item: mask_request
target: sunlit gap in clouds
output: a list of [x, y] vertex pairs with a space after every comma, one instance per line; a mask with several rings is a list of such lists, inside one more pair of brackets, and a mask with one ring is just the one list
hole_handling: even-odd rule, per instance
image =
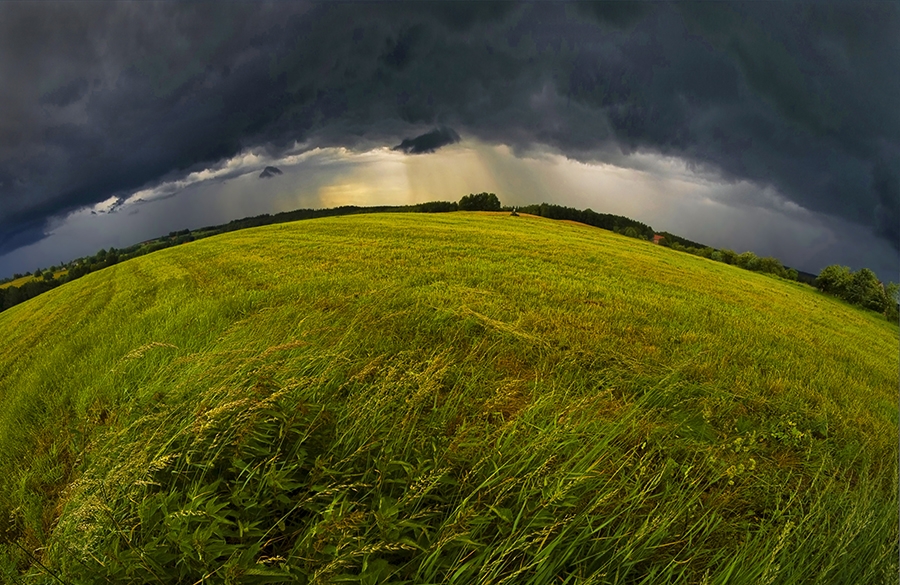
[[[450, 146], [430, 155], [410, 156], [385, 148], [359, 152], [341, 148], [313, 148], [297, 145], [294, 150], [274, 159], [262, 150], [246, 152], [209, 168], [143, 188], [133, 193], [109, 198], [93, 206], [75, 211], [51, 222], [46, 237], [35, 243], [0, 257], [0, 273], [5, 275], [68, 261], [111, 246], [121, 248], [181, 229], [195, 229], [249, 216], [299, 209], [343, 206], [403, 205], [435, 200], [455, 201], [470, 191], [497, 190], [497, 184], [488, 168], [472, 148]], [[283, 174], [264, 179], [258, 176], [267, 165], [279, 168]]]
[[[435, 200], [456, 201], [466, 193], [494, 191], [505, 205], [516, 206], [545, 202], [627, 216], [711, 246], [776, 256], [787, 264], [812, 271], [834, 262], [885, 270], [875, 260], [879, 242], [860, 226], [857, 249], [838, 249], [837, 231], [855, 227], [792, 204], [770, 187], [744, 182], [728, 182], [714, 173], [694, 168], [681, 159], [640, 152], [618, 159], [616, 164], [575, 161], [548, 149], [516, 154], [506, 145], [491, 145], [469, 139], [424, 155], [408, 155], [385, 148], [357, 152], [343, 148], [313, 148], [297, 144], [293, 150], [274, 159], [263, 150], [245, 152], [214, 166], [73, 212], [53, 223], [47, 238], [0, 258], [0, 272], [11, 274], [70, 260], [112, 246], [121, 248], [181, 229], [195, 229], [249, 216], [308, 208], [412, 204]], [[283, 174], [262, 179], [258, 176], [266, 166], [276, 166]]]
[[[137, 192], [127, 198], [110, 200], [95, 207], [94, 211], [109, 211], [111, 207], [135, 207], [174, 197], [178, 198], [181, 205], [187, 204], [187, 199], [202, 199], [219, 207], [226, 206], [230, 209], [253, 208], [255, 213], [272, 213], [306, 207], [404, 205], [439, 199], [455, 201], [472, 189], [497, 187], [490, 171], [473, 148], [450, 146], [437, 153], [417, 156], [406, 155], [387, 148], [358, 152], [342, 148], [318, 148], [284, 156], [276, 159], [255, 153], [246, 153], [227, 162], [218, 168], [192, 173], [183, 179], [167, 182]], [[259, 173], [267, 166], [275, 166], [284, 173], [265, 180], [259, 180]], [[229, 214], [228, 220], [238, 218]]]

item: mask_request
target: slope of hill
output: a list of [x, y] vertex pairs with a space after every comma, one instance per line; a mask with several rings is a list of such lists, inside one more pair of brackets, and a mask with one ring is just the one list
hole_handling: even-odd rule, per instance
[[90, 274], [0, 314], [0, 518], [0, 574], [10, 581], [27, 572], [29, 582], [544, 583], [885, 583], [897, 573], [898, 328], [876, 314], [852, 308], [811, 289], [585, 226], [507, 214], [454, 213], [438, 215], [387, 214], [329, 218], [246, 230], [189, 243]]

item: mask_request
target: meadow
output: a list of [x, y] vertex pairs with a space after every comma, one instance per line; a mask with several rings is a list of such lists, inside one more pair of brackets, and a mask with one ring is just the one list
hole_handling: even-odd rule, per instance
[[444, 214], [377, 214], [326, 218], [241, 230], [165, 249], [84, 276], [0, 313], [0, 519], [0, 580], [25, 583], [332, 583], [850, 584], [895, 582], [898, 569], [898, 327], [880, 315], [847, 304], [799, 283], [762, 275], [591, 227], [521, 215], [457, 212]]

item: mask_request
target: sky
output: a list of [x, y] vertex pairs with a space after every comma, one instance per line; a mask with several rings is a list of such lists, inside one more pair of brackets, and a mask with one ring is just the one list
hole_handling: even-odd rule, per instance
[[2, 2], [0, 15], [0, 278], [68, 261], [112, 246], [121, 248], [172, 231], [218, 224], [242, 217], [306, 207], [401, 204], [458, 199], [467, 193], [491, 191], [507, 206], [546, 202], [626, 216], [711, 246], [774, 256], [789, 266], [815, 274], [829, 263], [872, 268], [884, 281], [900, 278], [900, 3], [888, 1], [785, 2], [310, 2]]

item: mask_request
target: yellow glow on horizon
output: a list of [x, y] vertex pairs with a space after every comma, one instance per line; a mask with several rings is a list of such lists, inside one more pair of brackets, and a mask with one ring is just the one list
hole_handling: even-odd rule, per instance
[[499, 193], [505, 183], [484, 156], [484, 149], [497, 148], [480, 145], [454, 145], [433, 154], [421, 155], [408, 155], [382, 148], [361, 153], [335, 152], [329, 153], [340, 161], [355, 163], [352, 171], [335, 176], [332, 182], [317, 189], [317, 196], [322, 207], [333, 207], [345, 205], [395, 205], [412, 204], [435, 200], [456, 201], [470, 192], [490, 191]]
[[348, 205], [353, 205], [362, 206], [370, 204], [377, 194], [376, 189], [371, 185], [364, 182], [342, 182], [325, 186], [319, 189], [318, 196], [323, 207], [338, 207]]
[[322, 207], [388, 205], [404, 205], [436, 200], [457, 201], [466, 194], [487, 191], [496, 193], [503, 204], [512, 206], [548, 202], [622, 215], [649, 222], [666, 219], [692, 204], [715, 205], [715, 199], [703, 201], [708, 187], [708, 180], [691, 172], [682, 161], [647, 155], [634, 155], [639, 168], [629, 168], [601, 162], [580, 162], [552, 152], [518, 155], [509, 147], [467, 140], [426, 155], [409, 155], [383, 148], [362, 152], [354, 152], [343, 149], [324, 149], [317, 152], [325, 159], [324, 167], [342, 168], [324, 185], [317, 187], [315, 192]]
[[320, 204], [324, 207], [335, 207], [347, 205], [355, 205], [360, 206], [390, 204], [401, 204], [410, 200], [410, 189], [402, 160], [380, 150], [353, 155], [342, 153], [344, 157], [359, 164], [350, 173], [336, 176], [333, 182], [318, 188], [317, 194]]
[[494, 191], [498, 190], [498, 184], [493, 174], [476, 149], [464, 146], [446, 148], [437, 154], [425, 155], [405, 156], [404, 163], [412, 195], [419, 201], [439, 200], [458, 201], [462, 196], [471, 192]]

